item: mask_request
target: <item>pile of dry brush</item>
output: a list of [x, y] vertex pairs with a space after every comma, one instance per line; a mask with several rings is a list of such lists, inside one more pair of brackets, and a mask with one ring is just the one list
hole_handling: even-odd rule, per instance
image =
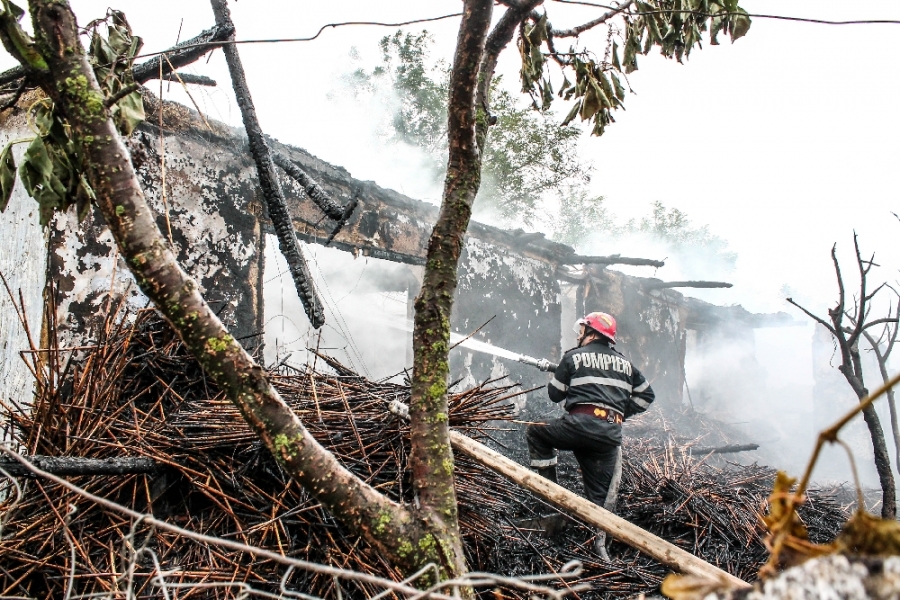
[[[273, 550], [293, 557], [400, 579], [400, 574], [356, 536], [350, 534], [284, 473], [188, 354], [168, 326], [147, 309], [125, 318], [112, 313], [91, 346], [26, 353], [39, 381], [31, 410], [10, 402], [1, 407], [7, 430], [25, 454], [103, 458], [133, 456], [150, 457], [164, 467], [154, 474], [70, 478], [90, 492], [192, 530]], [[24, 494], [17, 504], [8, 479], [0, 485], [2, 536], [0, 540], [0, 597], [62, 597], [73, 571], [75, 596], [115, 592], [125, 587], [124, 576], [131, 569], [137, 597], [160, 597], [150, 552], [130, 564], [123, 540], [135, 546], [142, 544], [159, 558], [172, 597], [234, 598], [246, 587], [277, 593], [285, 568], [243, 553], [205, 545], [139, 525], [133, 532], [131, 521], [45, 480], [20, 478]], [[645, 421], [643, 437], [628, 440], [619, 508], [620, 515], [741, 577], [752, 580], [766, 557], [759, 518], [775, 472], [759, 466], [718, 468], [672, 448], [652, 421]], [[613, 545], [613, 562], [605, 563], [592, 551], [593, 532], [576, 521], [557, 538], [549, 539], [532, 524], [554, 510], [539, 499], [462, 456], [456, 466], [461, 523], [472, 569], [510, 575], [555, 571], [572, 558], [584, 563], [583, 581], [592, 582], [596, 597], [622, 597], [655, 590], [667, 570], [625, 546]], [[369, 381], [327, 357], [301, 371], [272, 373], [274, 384], [316, 437], [351, 470], [396, 500], [410, 501], [407, 426], [386, 410], [390, 399], [408, 399], [408, 386]], [[490, 383], [451, 395], [450, 425], [478, 439], [499, 428], [511, 429], [511, 387]], [[287, 588], [326, 598], [364, 598], [382, 590], [364, 584], [340, 582], [331, 577], [297, 570], [287, 577]], [[816, 542], [832, 539], [847, 515], [831, 493], [817, 491], [802, 513]], [[575, 489], [580, 484], [573, 462], [562, 462], [562, 480]]]

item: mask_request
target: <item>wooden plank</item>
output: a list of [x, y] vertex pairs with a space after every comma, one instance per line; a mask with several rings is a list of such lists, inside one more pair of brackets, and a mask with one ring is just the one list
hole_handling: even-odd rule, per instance
[[639, 550], [663, 564], [680, 572], [715, 579], [736, 588], [750, 588], [748, 583], [689, 553], [550, 481], [534, 472], [457, 431], [450, 431], [452, 447], [500, 474], [579, 519], [606, 532], [614, 538]]

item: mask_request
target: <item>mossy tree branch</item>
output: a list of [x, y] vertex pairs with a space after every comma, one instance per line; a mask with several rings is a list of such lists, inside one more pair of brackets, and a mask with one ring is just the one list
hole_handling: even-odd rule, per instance
[[[87, 178], [96, 195], [96, 203], [109, 226], [120, 251], [141, 288], [170, 323], [206, 371], [240, 411], [246, 421], [289, 474], [315, 496], [342, 523], [365, 538], [403, 572], [410, 573], [431, 562], [443, 561], [428, 525], [411, 510], [388, 499], [349, 472], [313, 438], [268, 381], [263, 371], [236, 341], [206, 303], [193, 279], [181, 269], [156, 223], [155, 215], [145, 200], [128, 153], [118, 133], [79, 38], [76, 18], [67, 2], [58, 0], [31, 0], [30, 10], [36, 36], [34, 46], [46, 63], [47, 70], [28, 69], [65, 118], [84, 155]], [[15, 56], [20, 57], [15, 46], [6, 48]]]
[[493, 0], [466, 0], [459, 31], [449, 86], [448, 125], [449, 159], [441, 209], [429, 242], [422, 288], [416, 300], [413, 338], [414, 360], [410, 406], [411, 438], [410, 462], [415, 490], [422, 508], [440, 534], [438, 541], [445, 556], [456, 559], [452, 568], [458, 572], [465, 571], [457, 517], [457, 507], [453, 478], [453, 454], [450, 446], [447, 397], [450, 321], [453, 299], [457, 284], [457, 266], [481, 176], [481, 155], [476, 139], [476, 114], [483, 116], [483, 110], [476, 111], [475, 96], [480, 74], [480, 66], [493, 8]]

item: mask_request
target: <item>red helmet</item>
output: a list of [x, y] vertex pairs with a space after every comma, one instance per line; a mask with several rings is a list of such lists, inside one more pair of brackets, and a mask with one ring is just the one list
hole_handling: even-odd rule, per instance
[[577, 333], [580, 325], [588, 327], [609, 339], [612, 343], [616, 343], [616, 334], [617, 328], [615, 318], [606, 313], [600, 312], [592, 312], [576, 322], [575, 328]]

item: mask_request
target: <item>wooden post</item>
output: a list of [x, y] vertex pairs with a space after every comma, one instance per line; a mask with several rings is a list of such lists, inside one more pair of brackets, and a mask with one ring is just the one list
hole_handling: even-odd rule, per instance
[[451, 430], [450, 434], [451, 444], [454, 449], [465, 454], [479, 463], [497, 472], [561, 509], [606, 532], [614, 538], [639, 550], [663, 564], [683, 573], [705, 577], [725, 583], [736, 588], [751, 587], [746, 582], [660, 538], [552, 482], [521, 465], [457, 431]]

